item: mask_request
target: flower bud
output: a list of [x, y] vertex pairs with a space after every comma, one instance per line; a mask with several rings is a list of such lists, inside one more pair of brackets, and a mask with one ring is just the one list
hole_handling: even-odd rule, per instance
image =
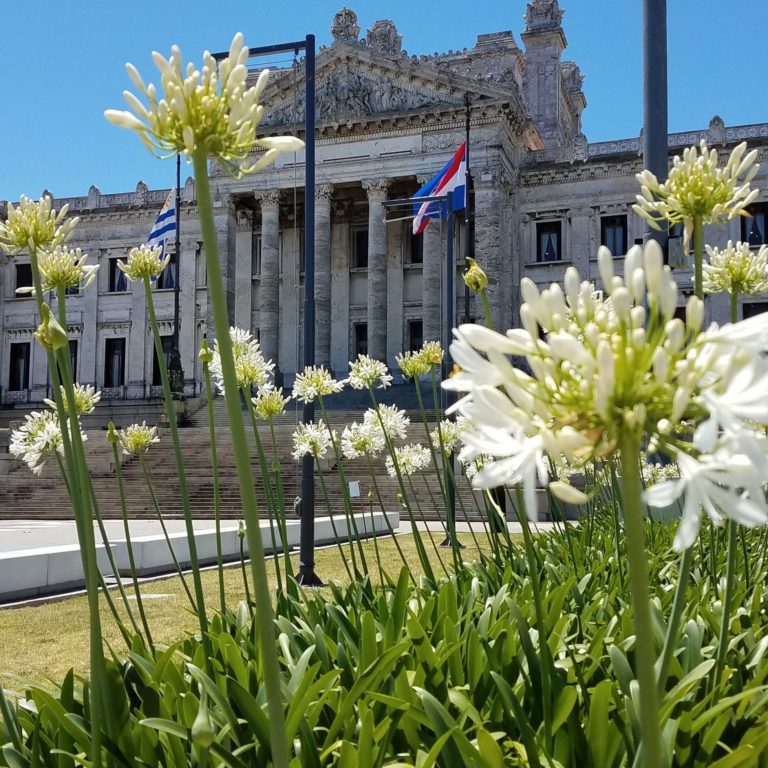
[[198, 357], [199, 360], [205, 365], [210, 365], [214, 357], [213, 351], [207, 341], [207, 339], [203, 339]]
[[42, 304], [41, 322], [34, 334], [35, 337], [43, 348], [48, 351], [55, 351], [63, 347], [68, 344], [68, 338], [65, 329], [61, 326], [53, 315], [48, 304]]
[[686, 306], [686, 324], [690, 332], [697, 333], [701, 330], [703, 324], [704, 314], [704, 304], [702, 300], [695, 296], [690, 296]]
[[209, 713], [207, 703], [207, 695], [203, 693], [197, 715], [191, 727], [191, 740], [198, 748], [207, 749], [214, 743], [216, 736], [216, 730]]
[[606, 290], [611, 290], [612, 282], [614, 276], [613, 265], [613, 258], [609, 249], [605, 246], [600, 246], [597, 256], [599, 271], [603, 285]]
[[468, 289], [476, 293], [482, 293], [487, 289], [488, 283], [488, 277], [473, 258], [468, 258], [469, 266], [463, 276], [464, 282]]
[[113, 421], [110, 420], [108, 424], [106, 438], [108, 442], [112, 445], [116, 445], [119, 439], [118, 433]]

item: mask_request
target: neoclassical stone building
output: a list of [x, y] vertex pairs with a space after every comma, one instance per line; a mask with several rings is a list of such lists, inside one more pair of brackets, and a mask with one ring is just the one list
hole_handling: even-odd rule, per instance
[[[318, 53], [316, 85], [317, 136], [315, 205], [316, 359], [340, 374], [361, 350], [392, 364], [397, 353], [443, 335], [445, 227], [432, 223], [422, 236], [412, 237], [410, 222], [386, 212], [384, 201], [408, 198], [449, 159], [464, 138], [468, 102], [473, 203], [474, 253], [492, 280], [488, 294], [495, 323], [501, 328], [516, 322], [520, 278], [525, 275], [542, 285], [562, 279], [566, 266], [575, 264], [583, 276], [597, 279], [595, 253], [602, 242], [618, 255], [643, 237], [643, 222], [631, 211], [641, 159], [639, 138], [589, 144], [581, 129], [581, 114], [586, 105], [579, 66], [565, 57], [566, 39], [558, 0], [534, 0], [528, 4], [520, 45], [511, 31], [480, 35], [472, 48], [425, 56], [408, 56], [393, 21], [377, 21], [362, 37], [354, 12], [343, 8], [332, 21], [333, 43]], [[288, 384], [302, 366], [304, 156], [290, 155], [263, 173], [235, 181], [214, 167], [212, 183], [217, 226], [232, 323], [252, 329]], [[79, 381], [100, 387], [104, 398], [148, 399], [159, 395], [159, 381], [141, 286], [128, 284], [115, 264], [133, 246], [145, 240], [168, 190], [150, 190], [141, 181], [132, 193], [103, 194], [93, 186], [84, 197], [54, 200], [82, 218], [72, 243], [101, 265], [96, 286], [68, 297], [72, 358]], [[199, 393], [202, 374], [196, 353], [211, 327], [193, 181], [182, 188], [179, 271], [171, 267], [154, 292], [161, 328], [170, 351], [176, 279], [180, 290], [180, 347], [187, 395]], [[29, 284], [29, 267], [22, 256], [0, 265], [0, 404], [37, 402], [47, 395], [46, 358], [31, 337], [38, 321], [34, 300], [15, 296], [15, 287]], [[706, 235], [712, 245], [745, 238], [756, 245], [768, 239], [768, 124], [727, 127], [715, 116], [705, 130], [669, 135], [670, 155], [704, 138], [725, 153], [742, 140], [759, 149], [763, 168], [754, 183], [764, 190], [751, 218], [714, 227]], [[275, 73], [264, 98], [268, 111], [263, 124], [268, 133], [302, 132], [304, 106], [302, 64]], [[456, 279], [456, 322], [481, 318], [482, 312]], [[671, 238], [669, 251], [683, 289], [692, 282], [678, 238]], [[463, 269], [464, 226], [460, 222], [454, 235], [458, 277]], [[726, 311], [725, 302], [709, 304], [714, 317]], [[747, 302], [743, 313], [761, 311], [759, 302]]]

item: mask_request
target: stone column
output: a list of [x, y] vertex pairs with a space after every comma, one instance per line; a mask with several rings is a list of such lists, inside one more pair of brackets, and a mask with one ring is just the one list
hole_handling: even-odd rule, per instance
[[363, 188], [368, 195], [369, 207], [368, 237], [367, 330], [368, 353], [371, 358], [387, 362], [387, 234], [383, 202], [386, 198], [391, 179], [363, 180]]
[[279, 213], [280, 191], [275, 189], [255, 194], [261, 205], [261, 265], [259, 295], [260, 345], [265, 358], [275, 363], [276, 378], [278, 371], [279, 327], [279, 283], [280, 279], [279, 248]]
[[488, 276], [489, 282], [487, 293], [492, 318], [496, 329], [501, 328], [502, 314], [502, 256], [500, 247], [502, 196], [498, 171], [492, 173], [485, 171], [475, 175], [475, 251], [478, 262]]
[[315, 347], [315, 363], [330, 368], [331, 332], [331, 207], [332, 185], [322, 185], [315, 188]]
[[423, 293], [422, 305], [423, 321], [423, 335], [424, 341], [439, 341], [442, 337], [441, 311], [442, 301], [442, 252], [443, 248], [442, 225], [442, 219], [436, 218], [430, 221], [423, 233], [423, 263], [422, 267]]

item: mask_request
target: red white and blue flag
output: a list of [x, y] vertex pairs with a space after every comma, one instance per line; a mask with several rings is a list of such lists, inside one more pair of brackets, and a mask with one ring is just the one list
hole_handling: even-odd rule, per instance
[[[415, 193], [414, 197], [432, 197], [445, 195], [449, 192], [453, 192], [453, 202], [452, 207], [454, 211], [463, 209], [466, 204], [466, 142], [463, 142], [451, 159], [430, 181]], [[433, 201], [414, 205], [413, 233], [418, 234], [424, 231], [431, 219], [447, 216], [447, 205], [443, 202]]]

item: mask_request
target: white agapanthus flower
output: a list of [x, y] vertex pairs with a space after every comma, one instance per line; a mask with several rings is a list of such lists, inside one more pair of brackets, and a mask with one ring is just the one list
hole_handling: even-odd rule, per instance
[[376, 457], [384, 450], [386, 443], [384, 433], [378, 423], [366, 422], [360, 423], [354, 422], [350, 425], [345, 427], [341, 436], [341, 448], [343, 456], [350, 460], [363, 457]]
[[447, 456], [455, 452], [460, 448], [462, 440], [462, 436], [469, 426], [468, 421], [465, 417], [459, 416], [456, 420], [444, 419], [440, 421], [439, 427], [435, 427], [430, 433], [430, 440], [435, 451], [441, 451]]
[[686, 247], [691, 234], [694, 218], [701, 217], [702, 225], [727, 220], [746, 213], [747, 206], [755, 200], [760, 190], [750, 188], [750, 181], [756, 175], [759, 165], [755, 163], [757, 150], [746, 153], [747, 144], [743, 142], [734, 149], [724, 167], [719, 168], [717, 150], [708, 148], [706, 141], [701, 140], [700, 151], [694, 146], [684, 150], [682, 158], [676, 155], [666, 181], [660, 183], [652, 172], [646, 169], [636, 176], [641, 186], [641, 193], [635, 197], [637, 202], [632, 209], [657, 229], [666, 229], [669, 224], [683, 223]]
[[[38, 267], [40, 274], [42, 292], [64, 290], [78, 286], [82, 291], [92, 283], [100, 266], [86, 264], [87, 254], [82, 253], [80, 248], [71, 249], [64, 245], [58, 245], [53, 248], [46, 248], [41, 250], [38, 255]], [[34, 286], [23, 286], [16, 289], [16, 294], [26, 294], [34, 292]]]
[[51, 197], [46, 196], [37, 201], [32, 200], [22, 195], [17, 206], [8, 205], [6, 221], [0, 221], [0, 249], [10, 256], [14, 256], [25, 250], [32, 252], [44, 247], [53, 248], [63, 244], [71, 235], [79, 220], [78, 218], [67, 218], [68, 205], [63, 206], [58, 212], [53, 209]]
[[[396, 447], [394, 451], [396, 462], [401, 474], [405, 476], [409, 476], [428, 469], [431, 463], [431, 455], [428, 448], [419, 444], [407, 444], [407, 445]], [[395, 462], [392, 456], [388, 454], [385, 463], [388, 474], [392, 477], [396, 477], [397, 473], [395, 467]]]
[[[442, 385], [465, 394], [455, 407], [476, 425], [464, 434], [463, 461], [485, 454], [493, 458], [473, 479], [476, 487], [523, 484], [529, 514], [535, 511], [535, 486], [549, 482], [547, 456], [576, 468], [592, 459], [610, 456], [624, 439], [664, 452], [679, 464], [682, 481], [647, 496], [649, 505], [668, 504], [669, 497], [695, 486], [696, 495], [710, 500], [704, 507], [748, 525], [768, 521], [768, 510], [763, 493], [757, 494], [765, 474], [766, 442], [757, 440], [748, 420], [768, 425], [768, 364], [762, 351], [768, 348], [768, 312], [734, 324], [702, 330], [703, 304], [696, 296], [688, 299], [685, 322], [674, 316], [677, 305], [677, 286], [657, 244], [651, 240], [643, 249], [634, 246], [625, 257], [625, 278], [614, 276], [610, 252], [602, 248], [597, 257], [607, 295], [600, 293], [571, 266], [565, 274], [565, 291], [555, 284], [540, 293], [529, 279], [520, 285], [526, 302], [519, 309], [525, 327], [500, 334], [477, 325], [465, 325], [456, 330], [451, 352], [461, 371]], [[698, 529], [699, 506], [687, 502], [675, 546], [683, 548], [691, 544], [690, 532]], [[551, 485], [553, 492], [572, 501], [579, 492], [561, 482]], [[524, 356], [533, 375], [514, 367], [508, 355]]]
[[143, 457], [151, 445], [159, 442], [158, 430], [156, 426], [148, 426], [145, 421], [140, 424], [134, 424], [118, 431], [118, 439], [124, 455]]
[[[40, 475], [44, 468], [46, 461], [57, 453], [63, 455], [62, 432], [57, 413], [50, 411], [31, 412], [25, 416], [25, 423], [11, 432], [9, 447], [9, 452], [14, 456], [24, 461], [35, 475]], [[81, 429], [81, 440], [87, 440], [87, 436]]]
[[335, 431], [330, 430], [322, 423], [300, 423], [293, 435], [293, 458], [298, 461], [306, 455], [312, 455], [315, 459], [324, 457], [337, 439]]
[[131, 249], [126, 261], [118, 260], [117, 266], [127, 277], [132, 282], [136, 281], [140, 282], [147, 278], [151, 280], [157, 278], [165, 269], [169, 265], [171, 256], [169, 254], [162, 258], [163, 246], [151, 246], [144, 243]]
[[[191, 63], [184, 65], [179, 47], [173, 46], [169, 60], [154, 51], [153, 60], [161, 75], [161, 96], [154, 84], [146, 85], [133, 65], [126, 64], [129, 77], [146, 101], [146, 105], [129, 90], [122, 93], [131, 111], [107, 110], [104, 114], [111, 123], [136, 131], [145, 146], [154, 154], [165, 158], [182, 151], [188, 158], [199, 149], [215, 159], [232, 175], [240, 176], [270, 165], [281, 152], [301, 150], [305, 143], [292, 136], [257, 138], [256, 133], [264, 110], [258, 101], [268, 80], [268, 70], [262, 70], [255, 86], [247, 87], [249, 50], [243, 44], [243, 36], [239, 32], [233, 39], [228, 56], [218, 63], [207, 50], [203, 55], [203, 63], [200, 71]], [[253, 162], [251, 154], [256, 148], [265, 148], [266, 152]]]
[[410, 420], [405, 411], [392, 405], [378, 405], [378, 412], [372, 408], [367, 409], [364, 415], [364, 422], [381, 428], [390, 441], [406, 438], [407, 430]]
[[[263, 387], [267, 385], [274, 370], [274, 363], [265, 360], [258, 342], [249, 331], [234, 326], [229, 329], [234, 361], [235, 374], [238, 388]], [[213, 356], [209, 366], [209, 370], [220, 392], [225, 395], [224, 383], [218, 339], [214, 345]]]
[[349, 363], [350, 371], [348, 380], [353, 389], [386, 388], [391, 384], [392, 378], [385, 363], [374, 359], [366, 355], [359, 355], [355, 361]]
[[[93, 412], [101, 397], [101, 392], [89, 385], [82, 385], [75, 382], [73, 389], [75, 409], [79, 415], [87, 415]], [[60, 389], [65, 410], [67, 410], [67, 397], [65, 387], [62, 385]], [[52, 409], [56, 410], [56, 402], [50, 399], [45, 399], [44, 402]]]
[[702, 266], [703, 276], [703, 289], [705, 293], [728, 293], [734, 295], [740, 294], [752, 296], [768, 293], [768, 246], [764, 245], [757, 251], [753, 251], [747, 243], [738, 242], [734, 244], [729, 240], [726, 247], [722, 249], [706, 246], [708, 260], [704, 261]]
[[280, 415], [284, 412], [286, 404], [291, 401], [289, 397], [283, 397], [283, 392], [282, 388], [276, 388], [269, 386], [265, 386], [260, 388], [256, 396], [252, 400], [257, 417], [265, 421], [269, 421], [275, 417]]
[[339, 392], [343, 390], [344, 383], [337, 381], [327, 369], [322, 366], [307, 366], [304, 370], [296, 375], [293, 387], [293, 398], [305, 403], [312, 403], [319, 397], [325, 397]]

